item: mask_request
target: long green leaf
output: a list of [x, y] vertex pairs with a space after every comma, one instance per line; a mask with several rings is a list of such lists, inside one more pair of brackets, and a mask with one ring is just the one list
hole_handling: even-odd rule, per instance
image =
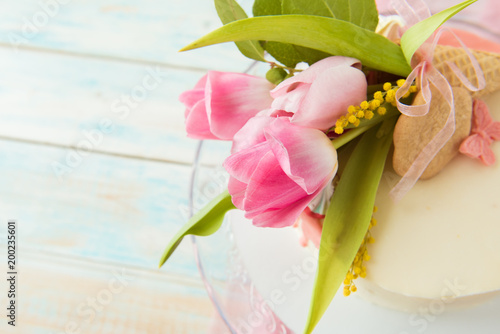
[[[235, 0], [215, 0], [215, 6], [219, 17], [224, 25], [225, 24], [238, 20], [249, 18], [245, 12], [239, 5]], [[254, 41], [243, 41], [235, 43], [238, 48], [243, 55], [251, 59], [261, 61], [265, 61], [264, 54], [264, 50], [258, 41], [252, 40]]]
[[313, 15], [329, 17], [350, 22], [358, 26], [369, 30], [374, 31], [378, 23], [378, 13], [375, 2], [374, 0], [324, 0], [320, 1], [302, 0], [283, 0], [282, 5], [282, 14], [298, 14]]
[[403, 35], [401, 39], [401, 47], [408, 64], [411, 64], [411, 58], [416, 51], [440, 26], [450, 18], [468, 6], [477, 1], [478, 0], [468, 0], [440, 12], [424, 20], [419, 22], [408, 29]]
[[[297, 14], [321, 16], [333, 18], [353, 23], [358, 26], [369, 30], [374, 31], [378, 23], [378, 12], [374, 0], [324, 0], [320, 1], [300, 0], [277, 0], [281, 2], [281, 12], [276, 14]], [[266, 50], [279, 61], [287, 65], [293, 67], [300, 61], [304, 61], [310, 64], [322, 59], [328, 57], [328, 54], [315, 50], [294, 45], [288, 44], [288, 48], [279, 47], [285, 44], [274, 42], [269, 42], [266, 46]], [[262, 1], [271, 1], [269, 0], [259, 0]]]
[[208, 236], [216, 232], [222, 224], [225, 214], [230, 210], [235, 208], [232, 202], [229, 193], [225, 191], [210, 202], [202, 209], [195, 214], [171, 240], [167, 246], [161, 258], [159, 266], [161, 267], [168, 259], [186, 235]]
[[264, 40], [288, 43], [311, 48], [335, 55], [347, 56], [359, 59], [365, 66], [397, 75], [406, 76], [410, 73], [411, 69], [405, 59], [400, 47], [382, 36], [348, 22], [331, 18], [307, 15], [282, 15], [280, 16], [266, 16], [250, 18], [232, 22], [208, 34], [182, 49], [184, 51], [215, 44], [233, 41], [252, 40]]
[[323, 315], [344, 279], [368, 229], [377, 190], [382, 174], [387, 155], [392, 141], [392, 133], [396, 118], [393, 118], [371, 129], [365, 133], [351, 155], [333, 195], [332, 200], [325, 217], [319, 251], [318, 268], [310, 309], [308, 321], [304, 333], [311, 333]]

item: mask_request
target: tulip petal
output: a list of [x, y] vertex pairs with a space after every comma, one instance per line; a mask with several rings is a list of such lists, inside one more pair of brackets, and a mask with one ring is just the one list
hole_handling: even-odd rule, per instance
[[269, 151], [269, 145], [265, 142], [263, 142], [232, 154], [224, 161], [223, 165], [224, 167], [230, 175], [241, 182], [248, 183], [252, 177], [252, 175], [255, 169], [258, 168], [260, 161]]
[[311, 241], [315, 247], [319, 249], [321, 237], [323, 218], [319, 218], [314, 216], [314, 212], [312, 215], [310, 210], [306, 207], [304, 211], [300, 214], [299, 218], [300, 224], [300, 228], [302, 231], [303, 235], [306, 240], [306, 246], [308, 241]]
[[280, 228], [289, 226], [293, 225], [302, 212], [307, 206], [313, 198], [317, 195], [318, 192], [304, 197], [300, 200], [292, 204], [281, 209], [268, 210], [255, 217], [252, 221], [255, 226], [261, 227], [265, 227]]
[[317, 62], [312, 65], [307, 69], [292, 77], [284, 81], [271, 91], [271, 96], [274, 98], [285, 94], [289, 92], [294, 84], [299, 83], [313, 83], [319, 75], [320, 75], [325, 71], [330, 68], [341, 67], [349, 67], [353, 66], [361, 70], [361, 64], [359, 60], [353, 58], [341, 56], [336, 56], [334, 57], [329, 57], [321, 60]]
[[234, 136], [233, 139], [233, 144], [231, 150], [232, 153], [234, 153], [256, 145], [265, 141], [264, 128], [268, 126], [274, 119], [274, 118], [266, 116], [259, 116], [251, 118]]
[[205, 89], [208, 78], [208, 73], [201, 78], [200, 79], [195, 86], [194, 89]]
[[246, 183], [241, 182], [234, 178], [235, 177], [230, 177], [228, 184], [228, 191], [231, 195], [231, 199], [233, 203], [238, 209], [243, 210], [245, 197], [246, 187], [247, 187]]
[[335, 67], [328, 69], [321, 73], [312, 84], [308, 93], [299, 109], [292, 118], [292, 122], [303, 126], [326, 130], [335, 125], [336, 120], [347, 112], [349, 105], [357, 105], [366, 99], [367, 81], [362, 71], [352, 67]]
[[231, 140], [236, 132], [252, 117], [263, 109], [269, 108], [272, 102], [270, 91], [274, 86], [265, 79], [241, 73], [232, 73], [212, 71], [208, 75], [205, 99], [206, 103], [206, 107], [212, 133], [219, 138], [224, 139]]
[[298, 112], [300, 107], [308, 92], [310, 88], [311, 84], [305, 83], [296, 83], [295, 87], [286, 94], [276, 97], [272, 103], [271, 108], [276, 111], [285, 110], [290, 113], [294, 113]]
[[199, 100], [204, 99], [205, 95], [205, 88], [208, 76], [209, 75], [204, 75], [197, 83], [193, 89], [184, 92], [180, 94], [179, 99], [186, 107], [187, 108], [186, 112], [187, 114], [189, 108], [190, 110]]
[[265, 130], [267, 140], [282, 169], [290, 179], [297, 183], [308, 195], [323, 187], [333, 176], [337, 169], [337, 154], [333, 145], [327, 136], [322, 132], [318, 130], [309, 128], [304, 128], [290, 123], [289, 119], [283, 118], [277, 118]]
[[185, 118], [186, 126], [186, 130], [188, 137], [196, 139], [219, 139], [213, 135], [210, 129], [206, 112], [204, 100], [200, 100], [193, 106], [189, 112], [186, 112], [186, 120]]
[[204, 88], [197, 88], [199, 89], [195, 89], [189, 90], [184, 92], [179, 95], [179, 101], [183, 103], [186, 107], [186, 116], [189, 111], [189, 109], [193, 108], [195, 104], [201, 100], [205, 98], [205, 92]]
[[291, 118], [293, 115], [293, 113], [282, 110], [279, 110], [271, 108], [262, 111], [257, 114], [256, 116], [265, 116], [274, 118], [279, 117], [286, 117]]
[[264, 211], [280, 208], [284, 208], [297, 202], [307, 195], [303, 189], [287, 176], [280, 166], [272, 151], [268, 151], [262, 158], [250, 178], [245, 196], [244, 210], [246, 211], [248, 217], [253, 218], [257, 216]]

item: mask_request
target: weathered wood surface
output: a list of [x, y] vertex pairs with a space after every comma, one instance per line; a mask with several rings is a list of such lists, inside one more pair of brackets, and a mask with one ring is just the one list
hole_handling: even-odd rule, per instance
[[[183, 128], [183, 106], [176, 100], [179, 93], [192, 87], [208, 69], [242, 71], [250, 64], [231, 44], [180, 54], [176, 50], [220, 25], [211, 0], [164, 1], [27, 0], [23, 1], [1, 1], [0, 26], [0, 248], [6, 249], [6, 219], [17, 219], [20, 245], [19, 262], [19, 296], [18, 327], [7, 326], [4, 317], [0, 325], [0, 332], [27, 333], [153, 333], [206, 333], [213, 324], [214, 310], [199, 279], [190, 243], [185, 241], [162, 270], [157, 270], [157, 261], [167, 241], [186, 220], [188, 185], [196, 141], [186, 138]], [[119, 270], [129, 273], [134, 279], [107, 302], [110, 281]], [[220, 162], [227, 153], [228, 145], [209, 144], [203, 162], [212, 165]], [[91, 317], [86, 308], [78, 309], [89, 298], [100, 298], [105, 305]], [[1, 305], [6, 303], [6, 281], [0, 283]], [[241, 1], [247, 10], [252, 1]]]
[[[14, 1], [2, 0], [0, 16], [0, 42], [15, 51], [24, 48], [40, 48], [47, 50], [113, 59], [157, 64], [161, 63], [176, 67], [238, 71], [242, 70], [241, 56], [234, 45], [226, 44], [205, 49], [201, 52], [195, 52], [179, 54], [178, 50], [190, 42], [210, 31], [221, 26], [212, 1], [196, 0], [170, 0], [166, 1], [144, 0], [140, 1], [130, 0], [48, 0], [42, 1], [34, 0]], [[239, 3], [248, 10], [254, 1], [244, 0]]]
[[[136, 156], [170, 162], [191, 163], [197, 141], [187, 138], [183, 128], [184, 108], [177, 98], [180, 93], [192, 87], [204, 72], [190, 71], [158, 66], [113, 61], [24, 50], [14, 53], [10, 49], [0, 48], [0, 71], [2, 79], [0, 83], [0, 136], [9, 138], [76, 148], [83, 144], [83, 149], [100, 152]], [[222, 161], [222, 152], [214, 150], [211, 162]]]
[[[173, 235], [186, 219], [187, 205], [187, 189], [191, 167], [138, 159], [123, 158], [99, 154], [93, 154], [86, 157], [66, 175], [58, 176], [51, 165], [66, 153], [64, 149], [11, 141], [0, 141], [2, 175], [0, 179], [1, 209], [0, 217], [4, 222], [12, 216], [18, 220], [22, 248], [37, 249], [48, 252], [85, 258], [93, 261], [112, 260], [123, 265], [128, 264], [145, 268], [156, 268], [160, 255], [169, 236]], [[193, 266], [194, 260], [187, 261], [192, 255], [191, 248], [187, 242], [174, 255], [165, 270], [196, 277], [196, 270]], [[6, 229], [2, 229], [4, 243]]]
[[1, 323], [2, 333], [50, 334], [77, 333], [116, 333], [135, 334], [152, 333], [156, 334], [171, 333], [206, 333], [208, 328], [212, 325], [214, 312], [203, 288], [197, 279], [184, 276], [169, 275], [165, 273], [105, 261], [103, 258], [93, 261], [48, 253], [37, 250], [23, 250], [19, 281], [19, 318], [16, 329]]

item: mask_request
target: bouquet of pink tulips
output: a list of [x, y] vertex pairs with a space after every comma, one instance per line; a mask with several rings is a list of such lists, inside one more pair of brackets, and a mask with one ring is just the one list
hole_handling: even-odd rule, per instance
[[[395, 199], [404, 195], [421, 176], [453, 135], [455, 128], [455, 106], [449, 78], [432, 59], [441, 24], [476, 0], [466, 1], [432, 16], [405, 17], [406, 26], [391, 23], [380, 26], [375, 0], [336, 1], [272, 0], [255, 0], [253, 11], [254, 17], [250, 18], [234, 0], [214, 0], [223, 26], [182, 49], [188, 50], [223, 42], [235, 42], [242, 54], [251, 59], [270, 64], [266, 78], [238, 73], [210, 72], [200, 79], [194, 88], [181, 94], [180, 101], [186, 105], [185, 119], [188, 136], [198, 139], [232, 140], [231, 154], [223, 163], [230, 176], [228, 191], [221, 194], [190, 219], [169, 244], [161, 261], [162, 266], [185, 235], [207, 236], [218, 230], [227, 211], [236, 208], [244, 211], [246, 217], [259, 227], [278, 228], [293, 225], [302, 214], [322, 217], [322, 229], [315, 289], [312, 297], [306, 334], [312, 331], [342, 283], [365, 274], [360, 258], [367, 258], [362, 247], [367, 241], [367, 232], [374, 223], [372, 217], [376, 193], [393, 140], [394, 130], [400, 116], [418, 117], [427, 114], [433, 94], [438, 94], [443, 101], [448, 117], [420, 152], [415, 153], [401, 173], [401, 180], [392, 191]], [[481, 90], [485, 85], [485, 76], [473, 52], [465, 50], [467, 61], [475, 70], [473, 78], [467, 73], [460, 81], [471, 90]], [[463, 147], [463, 153], [480, 158], [484, 155], [470, 137]], [[500, 140], [500, 122], [492, 123], [489, 140]], [[329, 198], [329, 205], [320, 209], [312, 204], [318, 197]], [[356, 290], [349, 283], [345, 295]], [[412, 8], [405, 1], [400, 7]]]

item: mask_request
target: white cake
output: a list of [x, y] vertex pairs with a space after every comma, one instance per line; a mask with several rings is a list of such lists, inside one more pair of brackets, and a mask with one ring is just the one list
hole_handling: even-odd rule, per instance
[[[379, 188], [376, 203], [379, 209], [375, 216], [380, 223], [371, 231], [377, 242], [369, 246], [371, 260], [367, 264], [368, 275], [366, 279], [358, 279], [361, 295], [383, 305], [412, 310], [427, 299], [454, 299], [453, 306], [478, 301], [500, 290], [500, 161], [492, 166], [487, 166], [460, 154], [439, 174], [431, 179], [418, 182], [400, 202], [394, 203], [388, 196], [388, 192], [394, 184], [394, 175], [389, 168], [384, 174]], [[486, 100], [494, 120], [500, 120], [500, 93], [488, 96]], [[500, 143], [492, 143], [492, 149], [500, 160]]]
[[[383, 176], [376, 202], [378, 224], [371, 231], [377, 242], [368, 246], [371, 260], [366, 262], [368, 277], [355, 280], [359, 291], [348, 297], [343, 297], [341, 288], [314, 333], [330, 333], [332, 328], [342, 333], [360, 333], [377, 325], [377, 333], [397, 332], [393, 329], [406, 325], [409, 329], [400, 333], [422, 329], [417, 320], [425, 319], [426, 325], [433, 324], [425, 333], [470, 333], [464, 324], [473, 324], [474, 318], [481, 322], [485, 333], [495, 333], [500, 323], [497, 315], [500, 310], [500, 141], [491, 146], [499, 160], [494, 166], [486, 166], [477, 161], [459, 154], [440, 174], [429, 180], [418, 181], [414, 188], [396, 205], [387, 195], [396, 181], [395, 174], [388, 167]], [[314, 280], [316, 249], [312, 246], [305, 248], [299, 245], [295, 228], [273, 229], [256, 228], [238, 212], [234, 212], [230, 221], [243, 262], [252, 280], [264, 300], [271, 300], [276, 291], [282, 293], [283, 304], [273, 305], [275, 312], [292, 330], [299, 332], [306, 321]], [[500, 93], [485, 98], [494, 119], [500, 121]], [[455, 312], [450, 315], [439, 317], [445, 310]], [[355, 322], [361, 316], [366, 317], [364, 322]], [[395, 312], [390, 309], [408, 313]]]

